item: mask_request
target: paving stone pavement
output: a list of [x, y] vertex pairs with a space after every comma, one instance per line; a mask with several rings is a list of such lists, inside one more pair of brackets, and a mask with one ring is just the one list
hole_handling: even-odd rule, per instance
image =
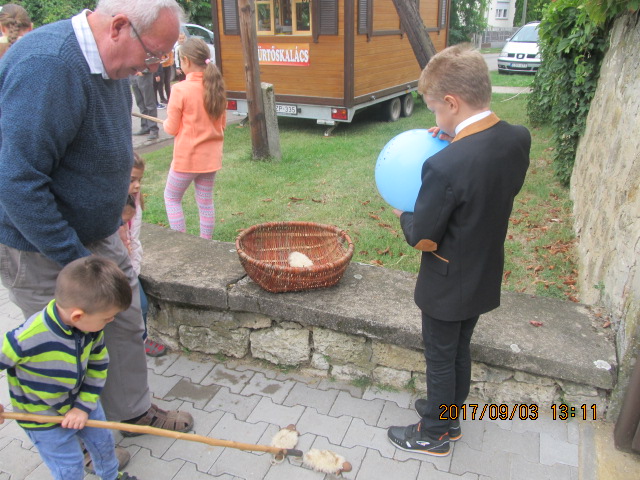
[[[343, 474], [344, 479], [363, 480], [458, 480], [575, 480], [589, 478], [579, 471], [579, 460], [593, 454], [587, 442], [582, 442], [590, 423], [578, 421], [553, 421], [548, 413], [541, 411], [538, 420], [468, 420], [462, 422], [463, 437], [453, 445], [452, 454], [446, 457], [433, 457], [397, 450], [388, 442], [386, 427], [417, 422], [418, 418], [412, 407], [415, 398], [410, 392], [391, 392], [372, 387], [362, 388], [326, 379], [307, 377], [258, 364], [235, 360], [220, 363], [212, 358], [200, 359], [172, 351], [165, 356], [148, 360], [149, 378], [156, 403], [165, 408], [178, 408], [191, 412], [195, 419], [195, 433], [211, 437], [247, 443], [268, 444], [280, 427], [295, 423], [301, 434], [297, 448], [305, 452], [312, 448], [327, 449], [344, 456], [353, 466], [353, 471]], [[125, 439], [116, 432], [116, 442], [130, 452], [132, 457], [126, 470], [141, 480], [202, 480], [211, 479], [234, 480], [329, 480], [337, 477], [307, 469], [296, 458], [288, 458], [280, 464], [274, 464], [270, 455], [147, 435]], [[33, 446], [14, 421], [5, 421], [0, 427], [0, 480], [43, 480], [51, 478]], [[10, 302], [6, 289], [0, 287], [0, 334], [22, 323], [21, 311]], [[9, 401], [4, 372], [0, 372], [0, 401], [6, 407]], [[87, 480], [97, 479], [92, 475], [86, 475]]]

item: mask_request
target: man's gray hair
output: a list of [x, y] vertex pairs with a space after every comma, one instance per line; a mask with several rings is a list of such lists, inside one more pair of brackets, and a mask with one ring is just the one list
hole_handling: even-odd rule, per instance
[[141, 34], [151, 27], [158, 17], [159, 13], [162, 9], [168, 9], [174, 12], [180, 23], [185, 23], [185, 15], [181, 6], [174, 0], [99, 0], [95, 11], [104, 14], [112, 16], [119, 14], [125, 14], [135, 26], [136, 30]]

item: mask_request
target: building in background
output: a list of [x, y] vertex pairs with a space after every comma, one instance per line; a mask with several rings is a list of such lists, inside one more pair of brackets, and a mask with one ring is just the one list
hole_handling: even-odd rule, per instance
[[487, 12], [487, 23], [488, 29], [512, 29], [514, 25], [514, 17], [516, 9], [516, 0], [489, 0], [489, 4]]
[[486, 16], [487, 28], [482, 36], [481, 47], [486, 48], [500, 48], [504, 46], [507, 40], [518, 28], [514, 26], [515, 20], [514, 18], [516, 10], [516, 0], [489, 0]]

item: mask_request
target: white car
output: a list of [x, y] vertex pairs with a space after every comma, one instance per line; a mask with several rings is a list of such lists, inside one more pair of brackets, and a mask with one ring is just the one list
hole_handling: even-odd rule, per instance
[[530, 22], [522, 27], [508, 40], [498, 58], [498, 72], [502, 74], [515, 73], [535, 73], [538, 69], [541, 63], [538, 41], [538, 29], [540, 22]]
[[193, 24], [183, 24], [181, 27], [182, 32], [186, 35], [187, 38], [192, 37], [200, 38], [206, 42], [211, 54], [211, 59], [215, 62], [214, 33], [210, 30], [206, 28], [199, 25]]

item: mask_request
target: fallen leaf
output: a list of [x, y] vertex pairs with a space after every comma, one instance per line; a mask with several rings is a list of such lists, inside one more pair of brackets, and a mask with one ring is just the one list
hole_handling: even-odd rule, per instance
[[540, 327], [543, 326], [543, 322], [538, 321], [534, 320], [532, 320], [529, 322], [532, 326], [536, 327]]
[[375, 220], [380, 220], [380, 217], [379, 216], [372, 213], [369, 214], [370, 218], [371, 218]]
[[611, 322], [610, 321], [606, 321], [602, 326], [602, 328], [607, 328], [611, 326]]
[[268, 199], [263, 199], [262, 202], [270, 202], [273, 200], [270, 198], [266, 198]]
[[306, 199], [303, 198], [293, 197], [289, 197], [289, 200], [296, 202], [302, 201]]
[[382, 261], [375, 259], [371, 261], [371, 264], [375, 265], [382, 266], [384, 265]]
[[361, 251], [360, 250], [359, 254], [364, 256], [368, 256], [369, 254], [369, 252], [365, 250]]
[[237, 213], [232, 213], [233, 216], [237, 216], [244, 215], [244, 212], [235, 212]]
[[324, 204], [325, 202], [324, 200], [320, 199], [313, 199], [312, 197], [311, 201], [316, 203], [320, 203]]
[[369, 200], [363, 202], [359, 202], [364, 206], [368, 205], [371, 201]]
[[507, 270], [509, 271], [505, 271], [503, 275], [503, 281], [506, 282], [508, 281], [508, 279], [512, 272], [511, 270]]
[[384, 250], [377, 250], [377, 253], [380, 255], [385, 255], [390, 254], [390, 247], [388, 247]]

